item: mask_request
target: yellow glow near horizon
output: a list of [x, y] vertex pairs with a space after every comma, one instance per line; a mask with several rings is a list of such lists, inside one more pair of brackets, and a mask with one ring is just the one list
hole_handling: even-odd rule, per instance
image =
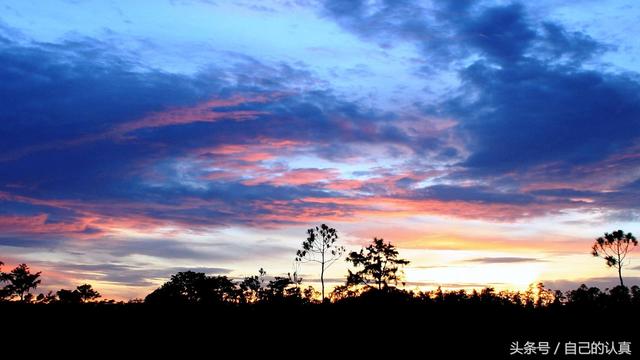
[[544, 269], [544, 265], [540, 263], [517, 263], [515, 264], [477, 264], [435, 268], [409, 268], [405, 269], [406, 281], [410, 283], [432, 283], [436, 286], [440, 285], [444, 288], [475, 288], [485, 286], [492, 286], [498, 288], [508, 288], [514, 290], [523, 290], [539, 279], [540, 275]]

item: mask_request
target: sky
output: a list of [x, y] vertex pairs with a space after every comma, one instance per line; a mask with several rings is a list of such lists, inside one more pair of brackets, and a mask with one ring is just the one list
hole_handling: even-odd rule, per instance
[[[582, 284], [605, 287], [616, 284], [618, 274], [589, 253], [595, 238], [613, 230], [640, 231], [640, 43], [640, 4], [632, 0], [533, 1], [302, 0], [230, 1], [206, 0], [0, 0], [0, 258], [8, 269], [21, 262], [44, 274], [40, 292], [91, 283], [106, 297], [120, 299], [143, 297], [178, 271], [191, 270], [239, 278], [256, 274], [262, 267], [273, 277], [297, 270], [308, 284], [317, 286], [319, 269], [306, 263], [297, 269], [293, 261], [308, 228], [324, 223], [337, 229], [341, 244], [355, 251], [379, 236], [393, 243], [410, 263], [404, 270], [407, 289], [466, 288], [522, 289], [539, 280], [549, 287], [566, 289]], [[640, 284], [640, 250], [623, 270], [628, 282]], [[340, 260], [328, 270], [330, 284], [343, 283], [349, 264]]]

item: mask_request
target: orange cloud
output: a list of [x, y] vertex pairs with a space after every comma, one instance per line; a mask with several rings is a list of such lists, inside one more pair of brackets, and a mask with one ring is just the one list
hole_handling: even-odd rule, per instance
[[362, 228], [358, 227], [350, 230], [348, 235], [360, 239], [363, 244], [368, 243], [373, 236], [381, 237], [394, 243], [404, 249], [457, 250], [481, 250], [519, 252], [529, 254], [543, 252], [560, 252], [567, 253], [572, 252], [585, 253], [585, 239], [578, 236], [571, 236], [549, 233], [542, 240], [538, 234], [515, 236], [507, 232], [498, 231], [499, 226], [486, 228], [475, 226], [471, 232], [469, 227], [459, 228], [450, 224], [444, 224], [440, 226], [430, 225], [421, 229], [408, 227], [400, 221], [396, 223], [392, 222], [381, 225], [372, 225]]

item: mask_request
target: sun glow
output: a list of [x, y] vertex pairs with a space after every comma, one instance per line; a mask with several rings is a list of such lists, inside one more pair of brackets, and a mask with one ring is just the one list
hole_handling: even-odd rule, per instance
[[405, 269], [406, 280], [410, 284], [415, 284], [419, 287], [430, 288], [440, 286], [444, 288], [475, 288], [489, 286], [499, 289], [525, 290], [529, 285], [539, 279], [540, 275], [543, 271], [543, 265], [534, 263], [521, 263], [517, 264], [480, 264], [425, 268], [409, 268]]

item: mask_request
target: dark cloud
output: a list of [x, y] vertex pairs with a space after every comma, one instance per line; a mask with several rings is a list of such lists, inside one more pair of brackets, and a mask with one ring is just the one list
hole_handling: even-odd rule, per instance
[[323, 14], [333, 19], [340, 25], [366, 39], [376, 42], [385, 47], [391, 46], [398, 41], [410, 41], [430, 60], [429, 70], [448, 68], [469, 57], [479, 55], [500, 64], [510, 64], [518, 62], [528, 56], [553, 56], [556, 60], [562, 58], [581, 61], [589, 59], [605, 50], [611, 46], [599, 43], [587, 35], [577, 32], [568, 31], [558, 24], [550, 22], [534, 23], [528, 16], [526, 7], [518, 2], [500, 5], [487, 2], [459, 1], [445, 1], [430, 3], [415, 1], [387, 1], [377, 2], [334, 0], [325, 0], [323, 4]]
[[541, 262], [546, 261], [541, 259], [524, 257], [485, 257], [483, 258], [476, 258], [467, 260], [465, 261], [470, 262], [488, 264], [496, 264], [511, 263], [534, 262]]
[[541, 24], [542, 30], [539, 43], [536, 47], [536, 52], [541, 52], [546, 53], [548, 61], [555, 62], [567, 60], [577, 63], [581, 63], [614, 48], [613, 46], [600, 43], [584, 33], [578, 32], [571, 32], [559, 25], [551, 22], [545, 22]]
[[476, 16], [469, 17], [466, 21], [460, 22], [459, 35], [466, 39], [469, 45], [482, 51], [482, 54], [501, 63], [511, 63], [521, 59], [536, 37], [535, 31], [530, 27], [525, 18], [523, 6], [519, 4], [511, 4], [506, 6], [491, 7], [481, 12]]
[[19, 44], [6, 41], [0, 49], [0, 91], [3, 95], [0, 104], [5, 110], [1, 114], [3, 142], [0, 146], [5, 156], [23, 147], [53, 141], [75, 140], [80, 136], [106, 130], [121, 122], [133, 120], [150, 111], [158, 111], [173, 106], [185, 106], [204, 100], [219, 88], [221, 82], [210, 76], [187, 77], [150, 69], [140, 69], [141, 65], [128, 60], [106, 44], [92, 39], [58, 44]]
[[461, 120], [460, 130], [467, 134], [471, 140], [469, 146], [472, 152], [463, 165], [474, 171], [482, 173], [501, 173], [518, 169], [522, 170], [546, 163], [557, 162], [563, 163], [568, 169], [575, 165], [603, 160], [628, 148], [640, 134], [640, 108], [639, 95], [640, 85], [630, 76], [609, 74], [572, 68], [551, 66], [531, 59], [508, 68], [496, 68], [485, 62], [478, 62], [464, 70], [461, 75], [467, 87], [464, 95], [448, 100], [445, 104], [446, 112]]
[[100, 248], [96, 247], [96, 251], [104, 251], [115, 257], [121, 257], [134, 254], [138, 254], [167, 259], [178, 258], [205, 261], [219, 262], [226, 261], [236, 261], [247, 258], [257, 259], [262, 258], [276, 257], [285, 254], [292, 254], [295, 250], [292, 248], [272, 243], [246, 244], [227, 241], [217, 241], [213, 240], [205, 243], [195, 243], [183, 240], [170, 240], [144, 239], [136, 241], [125, 240], [118, 242], [110, 241]]
[[226, 268], [206, 267], [171, 267], [158, 269], [149, 264], [133, 265], [127, 265], [119, 263], [111, 263], [83, 264], [52, 262], [34, 262], [34, 266], [54, 268], [59, 271], [70, 277], [79, 278], [95, 281], [116, 283], [120, 285], [129, 286], [138, 286], [147, 287], [155, 285], [159, 279], [164, 279], [168, 280], [170, 276], [178, 272], [188, 271], [201, 272], [211, 275], [222, 275], [227, 274], [232, 271]]
[[[635, 74], [615, 74], [581, 66], [611, 47], [551, 22], [533, 22], [523, 4], [493, 5], [468, 1], [442, 2], [428, 7], [414, 1], [382, 1], [373, 7], [369, 1], [324, 1], [323, 14], [362, 37], [389, 46], [400, 40], [415, 43], [423, 56], [444, 69], [455, 71], [463, 82], [461, 88], [446, 95], [443, 101], [421, 105], [424, 113], [454, 119], [456, 124], [447, 134], [419, 130], [418, 118], [374, 109], [340, 97], [304, 67], [285, 63], [269, 64], [237, 53], [235, 63], [221, 69], [214, 66], [193, 75], [172, 74], [144, 66], [110, 44], [86, 38], [49, 45], [0, 37], [0, 156], [0, 192], [22, 197], [0, 197], [0, 215], [24, 217], [3, 220], [10, 233], [2, 236], [3, 245], [40, 246], [36, 238], [55, 246], [63, 236], [105, 237], [99, 222], [77, 227], [63, 226], [93, 219], [202, 226], [289, 224], [321, 217], [347, 217], [368, 206], [341, 204], [341, 193], [318, 184], [275, 184], [268, 181], [247, 182], [258, 162], [198, 151], [203, 148], [227, 145], [250, 146], [260, 142], [294, 141], [302, 145], [294, 153], [338, 161], [371, 155], [370, 147], [383, 145], [393, 159], [407, 158], [411, 173], [424, 171], [432, 160], [445, 161], [469, 155], [443, 178], [448, 185], [420, 186], [425, 177], [406, 175], [387, 183], [363, 182], [346, 201], [358, 195], [387, 196], [413, 200], [457, 201], [485, 205], [495, 204], [550, 209], [583, 205], [571, 198], [589, 198], [599, 206], [622, 208], [639, 198], [637, 181], [605, 192], [571, 188], [571, 181], [586, 176], [573, 170], [578, 165], [587, 166], [627, 150], [640, 135], [640, 87]], [[564, 187], [523, 191], [527, 184], [545, 177], [527, 176], [531, 168], [556, 163], [555, 172], [567, 174]], [[112, 252], [199, 258], [200, 252], [166, 242], [153, 249], [129, 244]], [[16, 229], [23, 222], [45, 213], [48, 217], [38, 226], [54, 235], [22, 236]], [[286, 164], [270, 164], [256, 172], [279, 174], [288, 171]], [[206, 178], [236, 167], [242, 176]], [[307, 198], [337, 198], [323, 203], [299, 200]], [[481, 178], [472, 185], [456, 185]], [[213, 98], [220, 103], [206, 106]]]
[[534, 203], [536, 198], [528, 194], [524, 194], [513, 192], [501, 192], [482, 186], [468, 187], [445, 185], [435, 185], [433, 186], [417, 189], [413, 194], [412, 198], [436, 199], [446, 201], [462, 201], [469, 202], [517, 204], [524, 205]]
[[134, 239], [115, 238], [111, 236], [100, 237], [92, 239], [88, 244], [74, 239], [54, 238], [45, 236], [34, 239], [26, 237], [0, 238], [0, 246], [5, 246], [43, 250], [73, 254], [89, 254], [93, 255], [100, 254], [116, 259], [134, 255], [142, 255], [162, 259], [174, 259], [215, 262], [221, 262], [236, 261], [248, 258], [256, 259], [261, 258], [276, 257], [295, 253], [295, 249], [281, 244], [270, 242], [263, 242], [252, 244], [222, 240], [214, 238], [206, 242], [194, 242], [189, 240], [179, 239], [154, 238], [150, 237]]
[[[552, 289], [556, 289], [565, 291], [574, 290], [584, 284], [590, 287], [596, 287], [601, 290], [610, 289], [620, 285], [618, 277], [598, 277], [596, 278], [589, 278], [573, 280], [559, 279], [561, 280], [548, 280], [542, 281], [546, 288]], [[624, 279], [626, 286], [630, 287], [634, 285], [640, 285], [640, 277], [624, 277]]]
[[414, 282], [409, 281], [405, 283], [405, 288], [410, 289], [413, 287], [440, 287], [446, 289], [451, 289], [482, 288], [495, 288], [496, 285], [501, 285], [504, 283], [484, 283], [486, 284], [478, 283], [466, 283], [462, 282], [456, 283], [444, 283], [432, 281]]
[[[558, 23], [533, 17], [526, 6], [517, 2], [506, 3], [445, 1], [432, 4], [413, 1], [388, 1], [376, 2], [327, 0], [323, 4], [323, 14], [363, 38], [385, 46], [401, 41], [414, 44], [429, 64], [425, 74], [427, 78], [435, 71], [454, 71], [462, 83], [460, 87], [442, 96], [441, 101], [420, 104], [426, 114], [456, 119], [458, 125], [452, 130], [464, 144], [467, 156], [447, 178], [455, 182], [484, 179], [483, 185], [500, 191], [451, 186], [422, 189], [423, 195], [471, 201], [536, 203], [555, 202], [560, 208], [580, 204], [572, 198], [587, 197], [596, 204], [609, 208], [636, 207], [638, 195], [633, 183], [621, 188], [609, 186], [606, 192], [584, 190], [589, 186], [578, 186], [605, 164], [608, 169], [625, 169], [621, 174], [640, 165], [631, 161], [634, 147], [640, 137], [640, 80], [637, 74], [607, 71], [596, 59], [605, 52], [615, 50], [614, 46], [597, 41], [585, 33], [570, 30]], [[521, 189], [535, 182], [552, 182], [565, 183], [564, 189], [521, 193]]]
[[55, 248], [64, 243], [64, 239], [58, 237], [45, 234], [18, 234], [14, 235], [4, 235], [0, 236], [0, 246], [23, 248]]
[[[359, 104], [339, 99], [328, 90], [298, 91], [291, 86], [313, 80], [309, 73], [286, 64], [266, 65], [243, 55], [231, 72], [210, 69], [191, 76], [171, 74], [143, 67], [107, 44], [91, 39], [80, 39], [61, 44], [14, 43], [4, 37], [0, 43], [0, 93], [7, 95], [0, 97], [0, 136], [3, 140], [0, 144], [0, 191], [36, 199], [75, 200], [76, 205], [62, 206], [18, 201], [6, 202], [0, 211], [23, 215], [48, 214], [51, 222], [63, 216], [70, 221], [96, 212], [103, 216], [124, 217], [146, 216], [161, 220], [213, 225], [253, 221], [267, 210], [255, 207], [252, 201], [290, 200], [303, 196], [327, 196], [332, 194], [306, 186], [243, 185], [239, 180], [210, 182], [205, 186], [191, 186], [185, 183], [206, 174], [197, 169], [185, 174], [176, 174], [175, 163], [192, 161], [193, 149], [229, 144], [247, 145], [256, 144], [256, 136], [274, 141], [291, 140], [304, 143], [311, 155], [334, 159], [351, 156], [359, 152], [349, 144], [405, 144], [418, 141], [393, 125], [395, 115], [362, 108]], [[145, 117], [178, 108], [188, 109], [211, 99], [235, 99], [241, 99], [195, 113], [190, 121], [144, 126]], [[193, 197], [228, 204], [221, 209], [207, 205], [178, 208]], [[198, 115], [206, 118], [213, 111], [222, 115], [215, 121], [199, 121]], [[232, 117], [244, 113], [256, 114], [254, 119], [238, 121]], [[149, 186], [151, 175], [161, 177], [162, 186]], [[87, 234], [99, 231], [85, 228]], [[196, 158], [200, 161], [217, 159]]]

